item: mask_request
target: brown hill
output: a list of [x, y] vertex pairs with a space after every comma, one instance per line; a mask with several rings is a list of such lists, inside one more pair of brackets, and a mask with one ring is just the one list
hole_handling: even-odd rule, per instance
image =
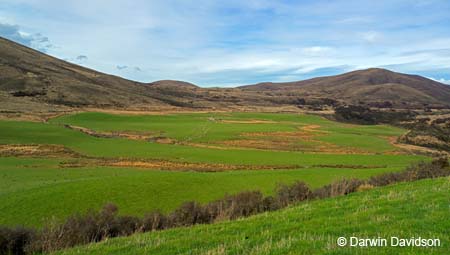
[[[165, 105], [157, 99], [153, 99], [146, 88], [135, 82], [115, 76], [105, 74], [64, 61], [41, 53], [7, 40], [0, 38], [0, 90], [4, 99], [9, 97], [9, 101], [23, 102], [23, 108], [27, 104], [37, 105], [35, 103], [43, 103], [62, 106], [90, 106], [119, 107], [144, 104], [161, 105]], [[15, 97], [12, 100], [10, 96]]]
[[205, 89], [184, 81], [164, 80], [147, 83], [134, 82], [117, 76], [106, 74], [58, 59], [0, 37], [0, 113], [40, 112], [63, 111], [81, 107], [86, 108], [106, 108], [132, 110], [157, 110], [187, 108], [204, 109], [238, 107], [248, 104], [271, 105], [267, 101], [256, 99], [249, 93], [242, 92], [238, 89]]
[[388, 70], [376, 68], [365, 69], [334, 76], [322, 77], [297, 82], [275, 83], [262, 83], [253, 85], [249, 85], [240, 87], [243, 91], [268, 91], [289, 94], [305, 95], [307, 97], [325, 97], [348, 102], [355, 103], [360, 101], [369, 102], [381, 102], [388, 101], [398, 105], [403, 104], [440, 104], [447, 105], [450, 101], [450, 86], [416, 75], [411, 75], [393, 72]]
[[0, 37], [0, 112], [13, 112], [58, 111], [81, 107], [86, 108], [107, 108], [131, 110], [154, 110], [188, 108], [221, 109], [233, 109], [288, 106], [289, 107], [305, 104], [329, 104], [354, 103], [383, 104], [387, 102], [398, 108], [419, 108], [425, 105], [444, 106], [450, 103], [450, 86], [445, 85], [419, 76], [402, 74], [380, 69], [370, 69], [333, 76], [316, 78], [304, 81], [284, 83], [263, 83], [235, 88], [201, 88], [193, 84], [180, 81], [164, 80], [147, 83], [136, 82], [76, 65], [47, 55]]

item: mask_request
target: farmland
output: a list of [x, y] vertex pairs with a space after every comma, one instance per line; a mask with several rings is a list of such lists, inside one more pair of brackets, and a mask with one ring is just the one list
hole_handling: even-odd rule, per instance
[[1, 120], [0, 128], [0, 225], [15, 225], [40, 226], [50, 218], [62, 219], [76, 212], [85, 212], [89, 209], [97, 209], [108, 202], [116, 203], [123, 214], [142, 215], [146, 212], [157, 209], [167, 213], [186, 201], [195, 200], [203, 203], [245, 190], [260, 190], [270, 195], [278, 183], [291, 183], [297, 180], [303, 180], [314, 188], [344, 177], [366, 178], [379, 173], [401, 170], [411, 163], [429, 159], [423, 156], [412, 155], [401, 150], [390, 141], [402, 134], [405, 130], [385, 125], [361, 126], [338, 123], [315, 115], [259, 113], [195, 113], [152, 115], [132, 115], [85, 112], [56, 117], [44, 122]]

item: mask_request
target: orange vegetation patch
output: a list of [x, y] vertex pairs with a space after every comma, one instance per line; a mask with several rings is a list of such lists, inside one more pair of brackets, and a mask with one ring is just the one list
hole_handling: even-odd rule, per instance
[[67, 128], [81, 132], [95, 137], [108, 138], [124, 138], [134, 140], [148, 140], [155, 137], [150, 133], [126, 132], [126, 131], [115, 132], [117, 131], [109, 132], [105, 132], [97, 131], [83, 127], [76, 126], [70, 125], [63, 125]]
[[95, 137], [106, 138], [123, 138], [133, 140], [142, 140], [146, 141], [159, 143], [164, 144], [173, 144], [178, 142], [173, 139], [167, 137], [157, 136], [157, 134], [149, 132], [125, 131], [119, 131], [105, 132], [97, 131], [83, 127], [76, 126], [70, 125], [63, 125], [67, 128], [81, 132]]
[[[90, 160], [74, 160], [61, 163], [61, 167], [75, 167], [100, 166], [134, 168], [139, 168], [155, 170], [184, 171], [211, 172], [231, 171], [240, 170], [277, 170], [300, 169], [305, 168], [305, 166], [295, 165], [239, 165], [217, 164], [183, 162], [179, 162], [159, 160], [120, 160], [110, 159], [112, 160], [104, 159], [92, 159]], [[319, 168], [341, 168], [352, 169], [375, 168], [383, 168], [386, 166], [372, 165], [374, 166], [352, 165], [312, 165], [308, 167]]]
[[279, 131], [275, 132], [260, 132], [242, 133], [241, 136], [244, 137], [259, 137], [263, 138], [272, 137], [284, 139], [295, 139], [308, 140], [312, 140], [315, 135], [311, 133], [302, 131], [291, 131], [293, 132], [285, 131]]
[[232, 140], [222, 141], [221, 143], [235, 149], [238, 148], [247, 148], [267, 150], [276, 151], [302, 151], [310, 153], [333, 154], [364, 154], [368, 155], [373, 153], [355, 148], [340, 147], [333, 144], [328, 143], [321, 141], [313, 141], [309, 144], [300, 143], [299, 140], [272, 140], [268, 139], [264, 140], [246, 139], [239, 140]]
[[61, 145], [34, 145], [12, 144], [8, 144], [6, 145], [0, 145], [0, 156], [34, 156], [57, 157], [77, 157], [80, 155], [75, 152]]
[[270, 140], [244, 139], [239, 140], [228, 140], [220, 142], [221, 144], [235, 148], [250, 148], [267, 150], [271, 150], [300, 151], [305, 151], [311, 149], [311, 147], [302, 146], [301, 144], [296, 144], [293, 142], [286, 139], [284, 140]]
[[65, 162], [60, 165], [63, 167], [75, 167], [94, 166], [127, 167], [144, 168], [149, 169], [160, 170], [183, 171], [215, 172], [223, 171], [242, 170], [265, 170], [288, 169], [296, 169], [303, 168], [303, 166], [295, 165], [267, 165], [263, 166], [255, 165], [239, 165], [217, 164], [197, 163], [168, 161], [160, 160], [134, 160], [97, 159], [93, 160], [77, 160]]
[[130, 110], [114, 109], [92, 108], [84, 108], [82, 112], [101, 112], [103, 113], [132, 115], [167, 115], [171, 114], [194, 113], [224, 113], [230, 111], [224, 110], [215, 110], [207, 109], [203, 110], [195, 109], [189, 110], [189, 108], [169, 107], [158, 107], [158, 109], [152, 110], [146, 109], [138, 110], [134, 110], [128, 109]]
[[319, 125], [307, 125], [302, 127], [301, 126], [301, 130], [302, 130], [306, 132], [315, 133], [319, 133], [324, 134], [329, 133], [328, 131], [320, 130], [321, 126]]
[[319, 125], [308, 125], [300, 127], [298, 131], [262, 132], [241, 133], [242, 139], [228, 140], [217, 142], [219, 144], [235, 148], [249, 148], [267, 150], [290, 151], [303, 151], [311, 153], [343, 154], [373, 154], [373, 153], [359, 149], [342, 147], [316, 139], [319, 136], [325, 135], [329, 132], [321, 130]]
[[219, 122], [225, 123], [236, 124], [271, 124], [278, 123], [274, 121], [262, 120], [258, 120], [254, 119], [256, 120], [220, 120]]
[[401, 143], [399, 142], [397, 137], [387, 137], [387, 138], [391, 145], [392, 145], [407, 153], [417, 154], [421, 154], [439, 156], [450, 156], [450, 153], [444, 151], [416, 145]]

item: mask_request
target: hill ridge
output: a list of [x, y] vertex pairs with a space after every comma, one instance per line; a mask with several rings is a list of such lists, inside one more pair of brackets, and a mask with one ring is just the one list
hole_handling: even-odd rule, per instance
[[450, 86], [416, 75], [403, 74], [379, 68], [372, 68], [331, 76], [319, 77], [306, 80], [281, 83], [268, 82], [231, 88], [203, 88], [188, 82], [173, 80], [161, 80], [148, 83], [137, 82], [84, 67], [53, 57], [0, 37], [0, 99], [3, 103], [0, 107], [0, 111], [13, 112], [45, 111], [62, 110], [83, 107], [123, 109], [132, 110], [195, 108], [200, 109], [222, 109], [227, 108], [297, 106], [299, 102], [305, 99], [312, 101], [319, 99], [333, 100], [344, 104], [381, 103], [388, 101], [396, 108], [450, 107]]

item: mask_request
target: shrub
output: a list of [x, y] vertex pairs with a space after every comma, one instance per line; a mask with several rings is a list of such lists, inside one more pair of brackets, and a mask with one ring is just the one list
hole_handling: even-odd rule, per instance
[[365, 183], [363, 184], [362, 184], [358, 187], [356, 191], [359, 192], [361, 192], [373, 189], [374, 187], [374, 186], [370, 184]]
[[196, 202], [192, 201], [191, 202], [187, 202], [181, 205], [180, 207], [170, 214], [169, 219], [172, 226], [188, 226], [197, 224], [202, 223], [208, 223], [208, 218], [205, 214], [203, 209], [201, 205]]
[[235, 195], [227, 198], [224, 200], [228, 200], [228, 207], [226, 213], [229, 219], [233, 219], [241, 217], [245, 217], [262, 211], [263, 205], [262, 200], [263, 202], [263, 194], [259, 191], [248, 191], [246, 192], [242, 192]]
[[417, 164], [410, 166], [406, 170], [399, 172], [381, 174], [381, 175], [371, 177], [368, 182], [370, 184], [376, 186], [383, 186], [395, 183], [407, 181], [413, 181], [428, 178], [435, 178], [442, 177], [450, 175], [450, 170], [448, 167], [444, 167], [448, 161], [446, 162], [443, 160], [439, 159], [429, 163], [421, 162]]
[[140, 218], [133, 216], [119, 216], [116, 221], [116, 225], [117, 231], [114, 236], [125, 236], [130, 235], [136, 232], [140, 231], [143, 224], [142, 220]]
[[53, 251], [77, 245], [100, 241], [110, 237], [129, 235], [137, 231], [141, 228], [142, 224], [141, 220], [132, 216], [117, 216], [118, 208], [112, 204], [106, 204], [100, 212], [91, 211], [84, 215], [77, 214], [70, 217], [62, 223], [53, 221], [43, 228], [38, 236], [32, 246], [34, 251]]
[[168, 227], [167, 219], [165, 215], [164, 215], [158, 211], [155, 211], [145, 215], [142, 221], [142, 225], [140, 231], [144, 232], [164, 229]]
[[385, 186], [390, 184], [395, 183], [402, 181], [403, 181], [406, 179], [407, 173], [403, 172], [399, 173], [386, 173], [376, 176], [371, 177], [368, 182], [368, 184], [375, 186]]
[[342, 179], [331, 184], [324, 186], [321, 188], [315, 190], [312, 195], [315, 198], [325, 198], [348, 194], [356, 191], [358, 187], [360, 187], [364, 182], [360, 180], [356, 179]]
[[434, 165], [440, 168], [448, 168], [449, 166], [449, 161], [447, 157], [440, 157], [438, 158], [433, 160], [432, 163]]
[[281, 208], [277, 200], [272, 196], [268, 196], [264, 198], [262, 202], [263, 211], [273, 211]]
[[27, 251], [29, 251], [29, 246], [31, 242], [34, 238], [36, 234], [34, 230], [26, 228], [21, 227], [11, 228], [4, 227], [0, 227], [0, 254], [26, 254]]
[[290, 204], [306, 200], [310, 197], [312, 192], [311, 191], [307, 185], [303, 182], [298, 181], [296, 182], [290, 186], [286, 185], [279, 185], [276, 192], [276, 197], [277, 201], [281, 207], [284, 207]]
[[448, 162], [447, 160], [446, 162], [441, 159], [436, 159], [438, 160], [434, 160], [431, 164], [429, 163], [424, 163], [422, 162], [416, 165], [410, 167], [405, 171], [410, 173], [410, 177], [408, 181], [423, 179], [428, 178], [435, 178], [442, 177], [450, 175], [450, 170], [446, 167], [444, 167]]
[[234, 219], [251, 215], [263, 211], [263, 194], [259, 191], [246, 191], [233, 195], [228, 195], [224, 198], [211, 203], [207, 207], [207, 211], [212, 212], [215, 220]]

